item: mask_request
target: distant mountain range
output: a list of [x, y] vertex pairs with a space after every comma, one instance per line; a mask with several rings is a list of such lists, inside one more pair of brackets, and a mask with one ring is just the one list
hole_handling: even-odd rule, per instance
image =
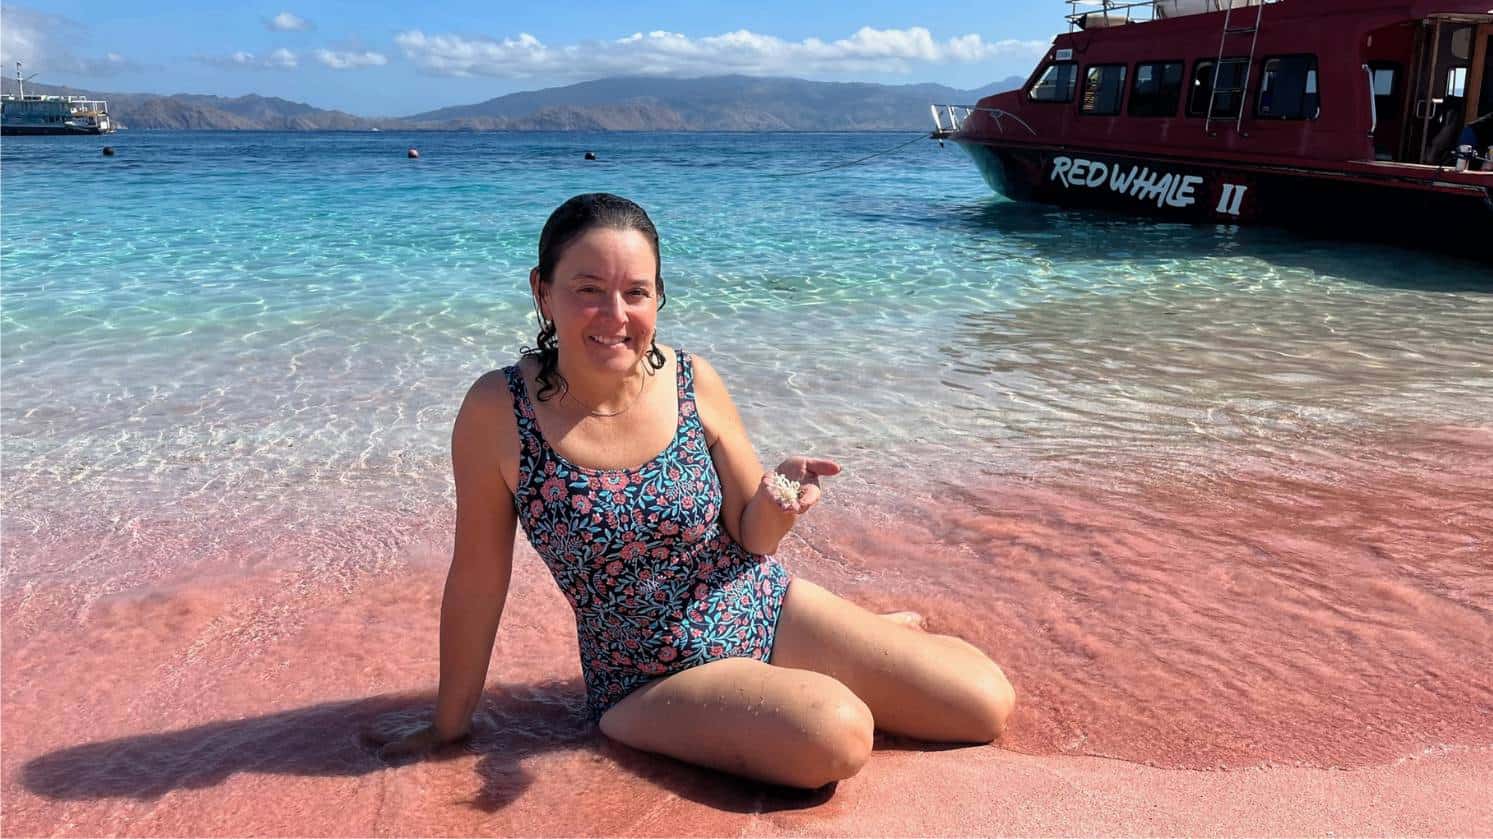
[[[975, 90], [962, 90], [935, 84], [892, 85], [818, 82], [798, 79], [722, 76], [691, 79], [619, 77], [502, 96], [476, 104], [445, 108], [401, 118], [367, 118], [272, 97], [253, 95], [234, 98], [188, 94], [168, 95], [102, 92], [28, 83], [27, 89], [36, 93], [81, 95], [108, 100], [111, 115], [118, 126], [135, 130], [524, 130], [681, 131], [932, 130], [928, 107], [932, 103], [972, 104], [985, 95], [1021, 86], [1025, 78], [1014, 76]], [[14, 94], [15, 79], [0, 79], [0, 90]]]

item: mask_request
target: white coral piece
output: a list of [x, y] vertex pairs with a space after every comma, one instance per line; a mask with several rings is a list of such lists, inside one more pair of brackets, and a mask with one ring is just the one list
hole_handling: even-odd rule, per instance
[[768, 481], [767, 487], [770, 494], [776, 501], [785, 506], [791, 506], [797, 502], [801, 486], [799, 482], [791, 480], [781, 473], [773, 472]]

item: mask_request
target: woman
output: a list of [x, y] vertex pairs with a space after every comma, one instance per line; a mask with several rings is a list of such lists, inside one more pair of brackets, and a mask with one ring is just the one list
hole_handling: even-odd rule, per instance
[[831, 460], [791, 456], [775, 470], [800, 485], [797, 496], [772, 489], [720, 377], [705, 359], [655, 343], [657, 314], [665, 301], [657, 231], [641, 207], [616, 195], [588, 194], [569, 199], [552, 214], [543, 229], [530, 285], [541, 326], [537, 344], [516, 366], [484, 375], [471, 387], [456, 419], [452, 442], [457, 501], [455, 550], [442, 605], [440, 678], [435, 721], [383, 746], [386, 758], [416, 753], [465, 738], [481, 692], [509, 582], [516, 530], [520, 523], [576, 612], [588, 704], [603, 733], [630, 746], [768, 782], [812, 789], [855, 774], [869, 757], [874, 727], [925, 740], [983, 743], [997, 738], [1014, 703], [1012, 689], [995, 663], [961, 639], [921, 632], [914, 612], [877, 616], [787, 572], [771, 557], [783, 536], [821, 497], [820, 479], [840, 471]]

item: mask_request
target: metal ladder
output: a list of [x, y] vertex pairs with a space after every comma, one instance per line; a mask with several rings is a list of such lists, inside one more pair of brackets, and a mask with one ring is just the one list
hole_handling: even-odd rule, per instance
[[[1256, 19], [1253, 25], [1232, 26], [1232, 11], [1236, 0], [1219, 0], [1223, 3], [1227, 3], [1218, 53], [1215, 63], [1213, 77], [1204, 125], [1206, 135], [1212, 135], [1211, 125], [1214, 119], [1215, 102], [1220, 93], [1237, 94], [1239, 98], [1238, 111], [1235, 128], [1236, 132], [1243, 134], [1242, 127], [1253, 61], [1258, 42], [1258, 35], [1263, 19], [1263, 11], [1268, 0], [1256, 0]], [[1218, 84], [1221, 75], [1222, 63], [1229, 36], [1248, 34], [1252, 36], [1241, 85], [1220, 91]]]

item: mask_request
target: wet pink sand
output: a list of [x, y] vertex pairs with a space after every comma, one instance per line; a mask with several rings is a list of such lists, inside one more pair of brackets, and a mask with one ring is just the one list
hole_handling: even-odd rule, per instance
[[768, 787], [616, 746], [584, 724], [573, 621], [536, 556], [521, 550], [474, 742], [437, 760], [390, 768], [362, 746], [361, 729], [403, 725], [427, 712], [434, 695], [440, 596], [449, 542], [450, 510], [413, 511], [312, 530], [212, 531], [183, 509], [122, 523], [38, 521], [6, 534], [0, 689], [0, 829], [6, 836], [325, 835], [1493, 835], [1493, 524], [1493, 429], [1451, 427], [1384, 431], [1351, 457], [1326, 450], [1178, 470], [1160, 453], [1006, 479], [937, 479], [911, 486], [891, 475], [847, 476], [781, 555], [792, 570], [874, 610], [921, 610], [933, 631], [966, 637], [1006, 667], [1022, 704], [999, 745], [949, 748], [880, 737], [872, 760], [858, 776], [812, 794]]

